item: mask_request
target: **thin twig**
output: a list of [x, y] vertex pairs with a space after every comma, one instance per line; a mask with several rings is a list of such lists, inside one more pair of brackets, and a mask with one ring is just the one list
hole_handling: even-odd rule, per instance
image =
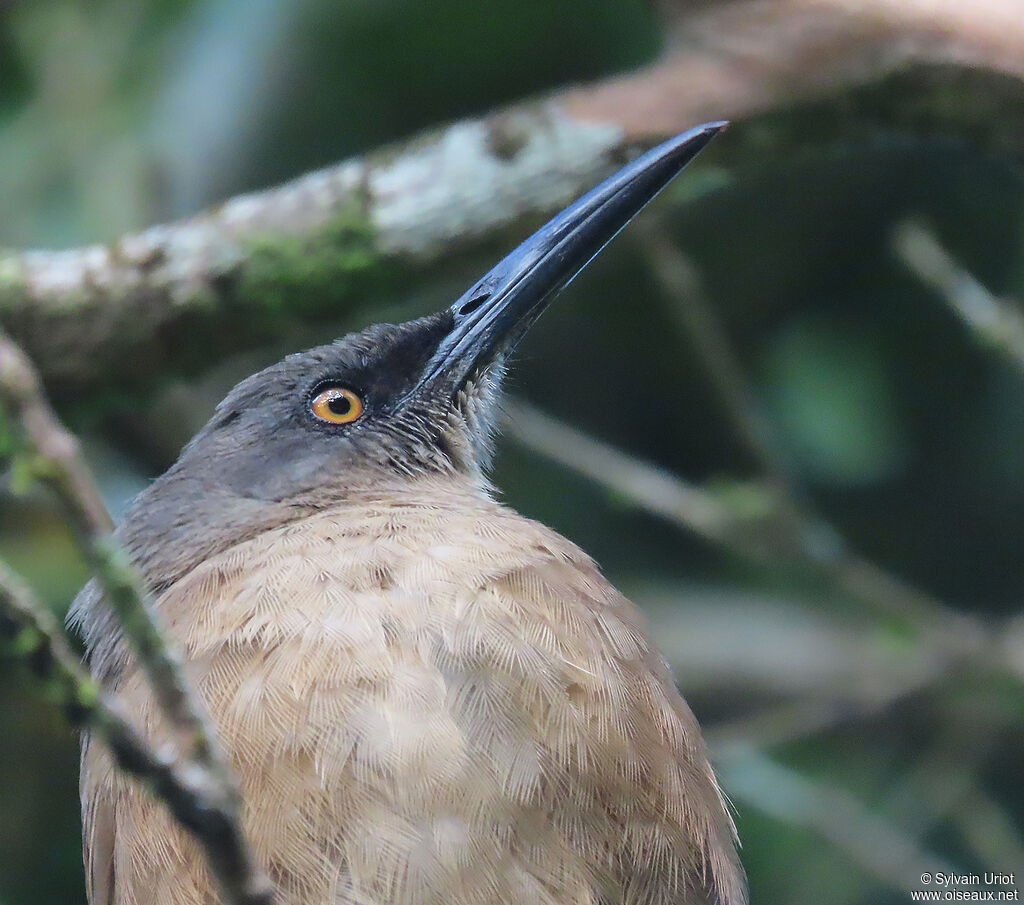
[[77, 440], [58, 420], [47, 401], [36, 371], [22, 351], [0, 330], [0, 403], [23, 430], [32, 475], [51, 488], [65, 513], [77, 543], [90, 569], [94, 572], [116, 612], [148, 678], [160, 706], [185, 743], [187, 755], [207, 765], [213, 764], [212, 735], [207, 719], [189, 689], [178, 657], [163, 638], [155, 620], [152, 602], [140, 576], [111, 535], [113, 525], [94, 482], [78, 452]]
[[809, 778], [746, 746], [736, 745], [713, 751], [725, 787], [729, 789], [730, 795], [791, 826], [804, 827], [827, 839], [849, 855], [866, 871], [888, 885], [907, 891], [919, 888], [921, 874], [954, 871], [949, 864], [921, 848], [915, 840], [872, 813], [851, 795]]
[[136, 569], [110, 533], [111, 522], [91, 476], [78, 453], [77, 442], [52, 413], [34, 368], [20, 349], [0, 331], [0, 406], [9, 413], [28, 455], [31, 474], [51, 488], [64, 509], [78, 547], [103, 588], [146, 675], [161, 710], [177, 734], [181, 749], [172, 761], [153, 754], [76, 662], [52, 617], [32, 597], [26, 586], [7, 570], [0, 572], [0, 601], [9, 617], [6, 624], [31, 663], [44, 667], [73, 718], [95, 730], [126, 769], [143, 780], [200, 843], [226, 900], [234, 905], [270, 905], [273, 890], [253, 861], [241, 827], [239, 797], [234, 779], [216, 747], [213, 732], [200, 703], [187, 684], [180, 660], [160, 632], [148, 592]]
[[29, 665], [53, 702], [60, 706], [73, 726], [91, 729], [106, 744], [118, 766], [133, 776], [166, 804], [179, 823], [192, 833], [205, 851], [211, 869], [227, 901], [233, 905], [270, 905], [274, 893], [265, 878], [254, 868], [238, 819], [237, 799], [232, 788], [216, 780], [209, 771], [174, 757], [171, 752], [154, 752], [121, 711], [119, 705], [92, 679], [69, 647], [53, 615], [24, 582], [4, 562], [0, 561], [0, 640], [6, 640], [20, 658]]
[[[969, 713], [949, 712], [952, 708], [947, 708], [946, 719], [927, 749], [919, 752], [905, 772], [886, 794], [886, 813], [917, 839], [926, 838], [938, 823], [945, 821], [955, 823], [967, 793], [975, 786], [978, 775], [1001, 741], [1005, 724], [1003, 720], [993, 720], [977, 700], [965, 708]], [[955, 772], [949, 769], [955, 763]]]
[[798, 556], [819, 571], [824, 570], [838, 586], [856, 598], [882, 605], [893, 613], [923, 625], [954, 618], [955, 613], [944, 604], [852, 552], [838, 531], [815, 511], [797, 481], [767, 419], [763, 417], [751, 394], [740, 362], [724, 328], [711, 305], [704, 299], [698, 276], [685, 256], [666, 238], [664, 229], [646, 226], [643, 243], [654, 274], [681, 322], [736, 430], [761, 466], [764, 481], [775, 491], [771, 522], [775, 531], [782, 531], [792, 542]]
[[595, 481], [635, 505], [685, 528], [710, 541], [747, 545], [738, 539], [737, 523], [745, 521], [711, 493], [688, 483], [664, 469], [637, 459], [597, 440], [520, 400], [505, 399], [506, 432], [519, 444]]
[[[777, 517], [790, 522], [797, 537], [833, 530], [814, 511], [793, 476], [766, 419], [762, 418], [726, 331], [703, 294], [698, 275], [685, 256], [666, 238], [665, 230], [647, 226], [643, 245], [654, 274], [671, 304], [671, 311], [703, 364], [729, 418], [780, 496]], [[962, 821], [966, 794], [977, 791], [976, 770], [998, 739], [998, 729], [990, 725], [965, 734], [957, 724], [932, 756], [918, 763], [905, 780], [901, 796], [910, 813], [902, 823], [901, 839], [893, 839], [886, 824], [856, 810], [855, 803], [794, 774], [788, 780], [808, 801], [827, 800], [827, 807], [807, 807], [799, 817], [856, 855], [870, 852], [867, 833], [850, 835], [858, 823], [890, 837], [886, 845], [897, 844], [905, 858], [915, 837], [920, 838], [935, 822], [945, 817], [969, 830], [973, 825]], [[903, 224], [894, 235], [894, 245], [906, 264], [928, 283], [936, 287], [977, 336], [1024, 366], [1024, 319], [1018, 310], [988, 293], [981, 284], [954, 262], [930, 233], [912, 224]], [[744, 742], [777, 745], [820, 732], [846, 720], [877, 712], [949, 675], [952, 665], [962, 663], [965, 657], [932, 656], [930, 670], [868, 699], [796, 702], [773, 708], [723, 726], [714, 727], [705, 735], [712, 747]], [[840, 585], [860, 596], [889, 598], [918, 593], [873, 564], [844, 551], [836, 577]], [[887, 872], [890, 882], [915, 885], [916, 869]], [[857, 859], [876, 872], [887, 861], [875, 852]], [[951, 617], [926, 601], [921, 615]], [[954, 778], [942, 769], [953, 761], [959, 768]], [[836, 808], [842, 817], [842, 833], [834, 818]], [[778, 817], [787, 810], [770, 803]]]
[[958, 818], [958, 822], [965, 841], [993, 872], [1005, 872], [1007, 865], [1024, 865], [1024, 840], [1019, 823], [1011, 817], [1004, 805], [993, 798], [977, 781], [962, 801]]
[[968, 699], [957, 707], [952, 719], [947, 721], [931, 751], [917, 758], [897, 788], [886, 796], [888, 813], [898, 818], [905, 831], [920, 839], [927, 837], [937, 823], [944, 820], [960, 828], [964, 839], [993, 872], [1005, 871], [1007, 865], [1024, 863], [1024, 841], [1000, 806], [989, 797], [981, 785], [981, 773], [1014, 721], [1010, 712], [1001, 708], [994, 711], [984, 706], [984, 700]]
[[[68, 644], [54, 616], [6, 562], [0, 560], [0, 636], [21, 660], [25, 661], [41, 680], [47, 683], [50, 695], [76, 725], [93, 725], [96, 720], [104, 723], [108, 705], [98, 686], [88, 674]], [[119, 717], [111, 716], [111, 721], [116, 722]]]
[[506, 404], [507, 432], [516, 442], [613, 491], [620, 498], [746, 558], [761, 562], [782, 557], [797, 564], [875, 609], [907, 621], [921, 629], [958, 626], [960, 630], [948, 633], [949, 641], [965, 649], [976, 648], [989, 633], [950, 609], [944, 603], [906, 584], [848, 550], [838, 535], [822, 522], [794, 522], [789, 502], [780, 506], [778, 488], [751, 482], [741, 490], [742, 504], [693, 485], [662, 468], [625, 453], [521, 401], [508, 400]]
[[745, 742], [764, 750], [776, 748], [833, 730], [842, 725], [874, 716], [932, 686], [950, 674], [950, 665], [937, 660], [928, 670], [897, 680], [881, 692], [861, 692], [851, 689], [848, 695], [827, 700], [815, 699], [790, 702], [766, 708], [757, 712], [709, 726], [703, 733], [710, 746], [723, 746]]
[[1024, 371], [1024, 315], [1016, 305], [993, 294], [972, 274], [958, 263], [942, 245], [933, 233], [918, 223], [904, 222], [894, 230], [892, 238], [893, 249], [903, 264], [923, 282], [934, 289], [960, 318], [979, 342], [994, 349], [1019, 369]]
[[701, 361], [722, 404], [740, 437], [753, 454], [764, 472], [789, 493], [796, 493], [796, 486], [787, 457], [783, 451], [770, 421], [764, 416], [753, 397], [737, 356], [723, 326], [706, 297], [697, 271], [690, 261], [667, 237], [665, 224], [656, 217], [647, 217], [635, 225], [633, 235], [649, 262], [666, 300], [669, 315], [681, 335]]

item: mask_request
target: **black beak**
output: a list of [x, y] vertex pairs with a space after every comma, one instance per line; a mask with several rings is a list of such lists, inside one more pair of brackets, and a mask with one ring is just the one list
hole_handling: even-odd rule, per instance
[[609, 241], [691, 161], [725, 125], [725, 121], [700, 125], [651, 149], [570, 205], [503, 259], [452, 306], [454, 326], [440, 344], [418, 384], [433, 383], [438, 377], [454, 390], [462, 387], [469, 376], [511, 351], [552, 300], [556, 293], [570, 282]]

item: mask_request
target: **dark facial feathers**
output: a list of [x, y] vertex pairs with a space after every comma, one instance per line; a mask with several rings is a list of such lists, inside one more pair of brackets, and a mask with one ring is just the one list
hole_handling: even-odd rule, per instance
[[[380, 324], [323, 346], [289, 356], [239, 383], [217, 407], [212, 417], [183, 450], [177, 462], [139, 496], [116, 533], [156, 594], [199, 562], [236, 543], [354, 495], [384, 493], [411, 477], [432, 472], [463, 472], [484, 486], [502, 367], [500, 358], [456, 387], [444, 384], [416, 385], [427, 364], [452, 326], [452, 314], [446, 311], [400, 325]], [[364, 404], [363, 414], [351, 424], [324, 424], [309, 410], [312, 395], [325, 384], [340, 384], [356, 392]], [[86, 625], [82, 616], [95, 608], [96, 593], [91, 582], [77, 598], [71, 617], [88, 637], [95, 665], [117, 633], [113, 621], [93, 611]]]

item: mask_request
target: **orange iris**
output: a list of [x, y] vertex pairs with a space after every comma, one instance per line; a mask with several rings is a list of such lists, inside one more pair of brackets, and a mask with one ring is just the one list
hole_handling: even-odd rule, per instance
[[311, 409], [315, 416], [322, 421], [334, 424], [343, 424], [350, 423], [359, 418], [363, 411], [363, 404], [359, 396], [350, 389], [342, 387], [329, 387], [320, 391], [311, 401]]

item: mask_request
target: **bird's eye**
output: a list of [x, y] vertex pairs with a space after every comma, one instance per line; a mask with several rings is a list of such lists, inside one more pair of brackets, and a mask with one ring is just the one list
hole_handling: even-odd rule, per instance
[[359, 396], [347, 387], [333, 386], [320, 390], [312, 399], [310, 403], [311, 411], [319, 420], [333, 424], [348, 424], [359, 418], [363, 411], [363, 403]]

